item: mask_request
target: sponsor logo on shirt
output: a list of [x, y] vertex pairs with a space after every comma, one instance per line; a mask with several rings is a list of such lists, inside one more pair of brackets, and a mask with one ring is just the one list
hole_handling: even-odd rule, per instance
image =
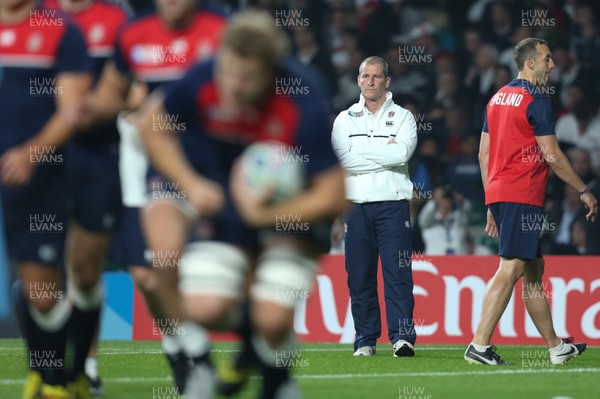
[[364, 111], [357, 112], [351, 111], [349, 109], [348, 114], [352, 117], [362, 117], [364, 115]]

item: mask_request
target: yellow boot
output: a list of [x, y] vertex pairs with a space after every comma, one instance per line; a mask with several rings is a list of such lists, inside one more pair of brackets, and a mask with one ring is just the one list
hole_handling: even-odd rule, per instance
[[22, 399], [36, 399], [42, 385], [42, 381], [41, 374], [37, 371], [30, 371], [27, 375], [25, 381], [22, 397]]

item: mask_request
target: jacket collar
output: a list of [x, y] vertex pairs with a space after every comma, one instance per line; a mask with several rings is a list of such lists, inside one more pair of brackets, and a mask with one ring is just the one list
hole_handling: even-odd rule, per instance
[[[366, 107], [365, 106], [365, 101], [364, 95], [360, 94], [358, 103], [356, 103], [350, 107], [349, 111], [358, 112], [364, 111]], [[386, 108], [392, 101], [392, 93], [388, 91], [386, 91], [386, 99], [384, 103], [381, 108], [382, 109]]]

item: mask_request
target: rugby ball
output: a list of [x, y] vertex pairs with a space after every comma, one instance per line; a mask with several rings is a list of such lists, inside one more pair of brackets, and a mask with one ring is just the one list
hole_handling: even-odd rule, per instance
[[261, 192], [267, 191], [272, 193], [272, 202], [276, 203], [286, 201], [301, 192], [305, 185], [304, 166], [307, 156], [300, 153], [301, 151], [296, 147], [275, 141], [261, 141], [250, 144], [243, 152], [240, 159], [240, 172], [245, 182], [251, 189]]

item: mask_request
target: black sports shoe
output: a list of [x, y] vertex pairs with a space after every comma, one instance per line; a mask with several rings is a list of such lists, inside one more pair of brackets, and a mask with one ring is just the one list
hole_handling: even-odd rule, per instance
[[104, 394], [104, 389], [101, 378], [97, 377], [93, 379], [88, 377], [89, 381], [89, 391], [92, 396], [96, 396], [96, 397], [105, 395]]
[[168, 360], [173, 373], [174, 382], [179, 394], [183, 394], [185, 390], [185, 386], [188, 375], [189, 374], [190, 366], [187, 356], [182, 352], [180, 352], [172, 355], [166, 354]]
[[476, 350], [472, 344], [470, 344], [464, 354], [464, 359], [469, 363], [473, 364], [496, 365], [507, 365], [512, 364], [504, 360], [495, 352], [497, 348], [493, 345], [490, 345], [484, 352], [480, 352]]
[[223, 396], [228, 397], [235, 395], [244, 387], [248, 380], [250, 374], [250, 370], [239, 369], [233, 361], [225, 363], [218, 367], [217, 377], [218, 377], [217, 385], [219, 391]]

